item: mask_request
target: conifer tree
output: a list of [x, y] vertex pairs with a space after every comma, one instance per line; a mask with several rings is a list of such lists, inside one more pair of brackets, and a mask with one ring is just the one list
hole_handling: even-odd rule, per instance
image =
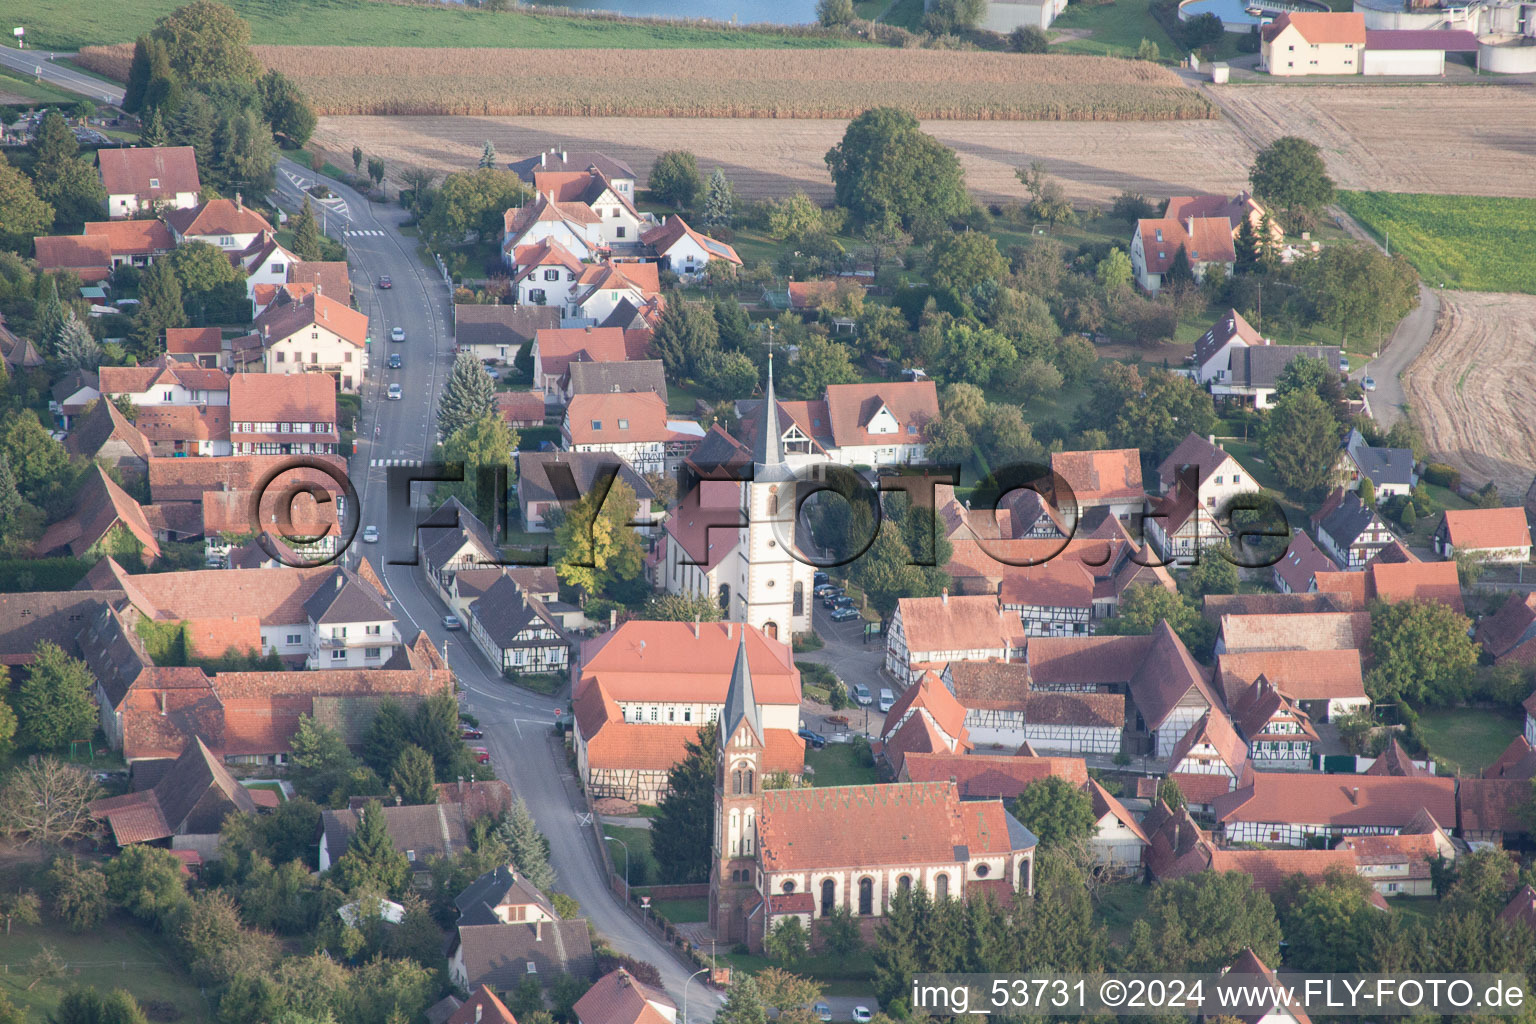
[[169, 261], [162, 259], [151, 263], [140, 278], [140, 304], [135, 318], [136, 324], [135, 331], [138, 353], [142, 359], [152, 358], [162, 350], [163, 333], [166, 328], [187, 326], [188, 320], [183, 304], [180, 284]]
[[58, 294], [56, 279], [50, 274], [39, 275], [34, 313], [35, 337], [47, 344], [56, 339], [66, 319], [65, 311]]
[[495, 411], [495, 384], [480, 361], [468, 351], [459, 354], [453, 365], [439, 403], [439, 425], [444, 438], [450, 437], [466, 426]]
[[484, 142], [482, 153], [478, 166], [485, 169], [495, 168], [497, 164], [497, 152], [492, 141], [488, 139]]
[[301, 211], [295, 216], [293, 226], [293, 252], [303, 260], [320, 260], [323, 256], [321, 234], [307, 193]]
[[436, 804], [435, 770], [433, 759], [424, 749], [417, 745], [408, 743], [401, 748], [398, 756], [395, 760], [390, 780], [392, 786], [405, 804], [411, 805]]
[[519, 796], [512, 806], [504, 822], [497, 831], [497, 837], [507, 846], [516, 870], [536, 888], [547, 892], [555, 881], [555, 873], [549, 862], [549, 850], [547, 841], [536, 825], [523, 799]]
[[139, 138], [141, 145], [148, 147], [159, 147], [167, 145], [169, 140], [163, 119], [158, 108], [152, 108], [142, 124]]
[[716, 167], [707, 181], [702, 211], [703, 223], [711, 228], [729, 227], [732, 221], [733, 189], [721, 168]]
[[71, 369], [95, 371], [100, 365], [102, 360], [102, 350], [87, 325], [80, 321], [74, 311], [70, 310], [57, 336], [55, 354], [62, 364]]
[[0, 451], [0, 541], [5, 539], [6, 524], [14, 524], [23, 504], [8, 457], [4, 451]]
[[333, 869], [342, 888], [351, 894], [364, 889], [394, 896], [405, 892], [411, 868], [408, 859], [395, 849], [387, 831], [381, 803], [371, 799], [359, 813], [357, 827], [347, 845], [346, 851], [335, 864]]

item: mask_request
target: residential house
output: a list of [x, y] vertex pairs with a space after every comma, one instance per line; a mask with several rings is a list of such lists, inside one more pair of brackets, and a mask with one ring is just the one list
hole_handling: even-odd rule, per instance
[[585, 980], [593, 971], [593, 958], [587, 920], [577, 918], [568, 920], [536, 921], [529, 923], [459, 924], [449, 946], [448, 976], [455, 985], [468, 989], [485, 987], [510, 992], [530, 977], [544, 985], [564, 973]]
[[219, 198], [209, 200], [200, 205], [167, 211], [163, 217], [178, 246], [193, 241], [205, 242], [230, 253], [241, 253], [247, 250], [263, 232], [274, 233], [272, 225], [260, 214], [244, 206], [242, 196], [238, 192], [233, 200]]
[[1073, 559], [1058, 559], [1031, 566], [1008, 568], [1001, 579], [998, 591], [999, 603], [1003, 611], [1018, 614], [1027, 636], [1085, 635], [1090, 631], [1094, 616], [1096, 587], [1093, 573], [1080, 561]]
[[641, 359], [619, 362], [572, 361], [568, 364], [566, 379], [561, 382], [561, 390], [570, 397], [585, 394], [617, 394], [649, 391], [658, 395], [664, 404], [669, 400], [664, 365], [660, 359]]
[[63, 429], [70, 430], [78, 417], [101, 398], [97, 372], [81, 369], [75, 369], [66, 372], [56, 380], [50, 391], [49, 411], [56, 417]]
[[1067, 493], [1055, 495], [1054, 506], [1064, 511], [1075, 510], [1066, 517], [1073, 520], [1094, 509], [1106, 508], [1109, 515], [1123, 522], [1128, 522], [1143, 509], [1145, 498], [1139, 449], [1052, 452], [1051, 468], [1056, 477], [1066, 485]]
[[1076, 786], [1081, 786], [1089, 780], [1084, 760], [1079, 757], [1049, 756], [908, 752], [896, 781], [909, 782], [955, 782], [962, 800], [997, 798], [1012, 801], [1032, 782], [1052, 776], [1062, 778]]
[[439, 1019], [433, 1019], [431, 1007], [426, 1012], [429, 1024], [517, 1024], [516, 1018], [488, 985], [483, 984], [462, 1003], [456, 996], [450, 995], [440, 1002], [451, 1012]]
[[305, 293], [311, 290], [320, 292], [346, 305], [351, 305], [354, 295], [347, 261], [319, 261], [312, 260], [289, 263], [286, 286], [290, 292]]
[[1170, 494], [1186, 477], [1194, 482], [1200, 505], [1219, 514], [1239, 495], [1259, 492], [1262, 488], [1239, 462], [1216, 443], [1214, 436], [1206, 437], [1190, 433], [1158, 467], [1158, 476], [1163, 494]]
[[497, 391], [495, 395], [496, 411], [507, 424], [515, 429], [541, 428], [546, 424], [546, 407], [542, 391], [532, 391]]
[[649, 214], [642, 214], [634, 208], [632, 190], [622, 190], [602, 171], [593, 166], [582, 170], [534, 169], [533, 174], [534, 193], [551, 197], [557, 203], [580, 203], [599, 218], [598, 237], [607, 247], [632, 245], [639, 239], [644, 228], [655, 221]]
[[1332, 721], [1343, 715], [1368, 708], [1370, 702], [1364, 690], [1360, 651], [1329, 649], [1280, 649], [1233, 653], [1222, 653], [1217, 656], [1216, 680], [1218, 689], [1225, 695], [1227, 706], [1232, 707], [1261, 680], [1268, 682], [1312, 721]]
[[[774, 405], [780, 445], [787, 465], [801, 467], [834, 461], [835, 444], [832, 438], [829, 413], [824, 399], [805, 401], [782, 401], [776, 399]], [[738, 400], [735, 406], [740, 426], [738, 432], [748, 445], [756, 446], [761, 422], [764, 418], [765, 405], [762, 399]]]
[[879, 756], [889, 768], [893, 777], [901, 776], [905, 757], [911, 753], [962, 754], [972, 747], [965, 725], [966, 710], [932, 670], [924, 672], [915, 684], [905, 689], [885, 716], [880, 733]]
[[468, 630], [471, 638], [495, 667], [508, 676], [543, 673], [564, 675], [569, 667], [572, 640], [540, 600], [531, 597], [517, 585], [511, 577], [503, 576], [480, 597], [471, 603]]
[[289, 375], [235, 374], [230, 380], [230, 439], [234, 454], [253, 454], [312, 455], [335, 454], [340, 440], [337, 419], [336, 382], [329, 374], [302, 373]]
[[311, 641], [306, 664], [311, 668], [377, 668], [389, 662], [403, 643], [397, 618], [388, 599], [374, 581], [364, 579], [354, 572], [336, 566], [303, 603], [305, 632]]
[[[1234, 196], [1214, 195], [1181, 196], [1169, 198], [1163, 217], [1183, 221], [1191, 217], [1224, 217], [1228, 220], [1235, 241], [1244, 219], [1250, 223], [1256, 238], [1261, 237], [1263, 224], [1267, 211], [1246, 189]], [[1283, 228], [1271, 218], [1270, 233], [1275, 242], [1283, 241]]]
[[1168, 756], [1168, 777], [1178, 784], [1189, 805], [1205, 810], [1210, 808], [1218, 797], [1233, 790], [1249, 762], [1247, 746], [1225, 713], [1220, 708], [1212, 707], [1179, 740]]
[[578, 328], [539, 330], [534, 334], [534, 388], [544, 390], [547, 402], [564, 402], [570, 397], [562, 391], [561, 384], [571, 362], [578, 361], [603, 362], [621, 362], [648, 358], [650, 332], [613, 328], [585, 327]]
[[[1260, 985], [1268, 986], [1273, 993], [1273, 1000], [1249, 1009], [1249, 1004], [1239, 1008], [1234, 1019], [1246, 1024], [1311, 1024], [1310, 1017], [1298, 1002], [1289, 997], [1288, 989], [1280, 983], [1274, 971], [1266, 966], [1251, 949], [1245, 949], [1222, 974], [1235, 975], [1234, 982], [1252, 982], [1251, 987], [1245, 988], [1243, 992], [1261, 992]], [[1201, 1016], [1202, 1023], [1214, 1021], [1217, 1014]]]
[[940, 677], [966, 711], [965, 724], [974, 743], [1012, 749], [1025, 747], [1049, 755], [1080, 754], [1119, 754], [1126, 722], [1126, 696], [1103, 687], [1067, 689], [1035, 689], [1031, 684], [1029, 664], [1021, 662], [979, 661], [955, 661], [942, 666]]
[[98, 372], [100, 394], [111, 399], [127, 399], [141, 412], [147, 408], [162, 406], [215, 407], [229, 405], [230, 376], [221, 371], [171, 359], [168, 355], [161, 355], [147, 363], [136, 366], [102, 366]]
[[676, 1004], [665, 992], [642, 983], [622, 967], [600, 977], [572, 1007], [578, 1024], [677, 1024], [678, 1012]]
[[40, 236], [34, 238], [34, 249], [40, 268], [49, 273], [64, 271], [75, 274], [86, 286], [109, 280], [113, 267], [111, 241], [102, 235], [69, 235], [64, 236]]
[[1169, 493], [1149, 500], [1149, 511], [1143, 516], [1142, 525], [1151, 546], [1166, 563], [1192, 564], [1202, 557], [1221, 557], [1205, 553], [1229, 542], [1229, 533], [1212, 508], [1201, 502], [1199, 491], [1178, 482]]
[[575, 321], [609, 327], [649, 329], [659, 317], [662, 307], [657, 263], [623, 262], [611, 261], [593, 265], [586, 265], [566, 295], [566, 315]]
[[560, 327], [559, 318], [565, 315], [571, 291], [593, 257], [590, 251], [583, 248], [579, 256], [554, 238], [547, 237], [535, 242], [514, 247], [507, 261], [511, 270], [513, 296], [518, 306], [544, 307], [550, 305], [558, 315], [552, 327]]
[[720, 720], [739, 661], [749, 665], [754, 682], [753, 714], [762, 727], [763, 754], [756, 770], [762, 775], [782, 774], [798, 778], [804, 769], [804, 741], [799, 738], [801, 683], [788, 646], [756, 628], [733, 622], [698, 623], [631, 620], [581, 646], [580, 677], [574, 689], [574, 740], [578, 770], [593, 797], [611, 796], [642, 803], [655, 803], [668, 791], [668, 771], [686, 756], [685, 744], [695, 739], [700, 727]]
[[518, 266], [517, 250], [549, 240], [556, 243], [582, 261], [594, 260], [608, 249], [602, 235], [603, 220], [588, 206], [580, 202], [560, 202], [545, 193], [538, 193], [523, 206], [504, 211], [502, 247], [503, 260], [510, 269]]
[[[222, 369], [230, 363], [224, 347], [222, 332], [218, 327], [199, 328], [167, 328], [165, 332], [166, 354], [172, 361], [191, 363], [203, 369]], [[135, 221], [126, 223], [143, 223]]]
[[1322, 776], [1285, 772], [1262, 772], [1249, 770], [1235, 791], [1216, 799], [1213, 812], [1227, 842], [1253, 842], [1300, 846], [1311, 836], [1397, 834], [1422, 810], [1426, 810], [1437, 820], [1454, 821], [1456, 780], [1448, 778], [1352, 775], [1348, 776]]
[[71, 431], [63, 443], [68, 454], [101, 462], [109, 469], [115, 469], [127, 479], [143, 478], [147, 471], [150, 454], [149, 443], [142, 433], [123, 415], [114, 402], [109, 400], [96, 402], [74, 422]]
[[189, 146], [145, 147], [105, 148], [97, 151], [100, 177], [107, 197], [107, 213], [110, 218], [132, 218], [142, 212], [156, 213], [170, 209], [189, 209], [197, 206], [201, 190], [194, 149]]
[[[1522, 664], [1536, 664], [1536, 593], [1514, 594], [1509, 595], [1496, 613], [1483, 619], [1478, 624], [1476, 638], [1496, 664], [1510, 661]], [[1536, 729], [1532, 729], [1533, 711], [1527, 710], [1527, 732], [1532, 734], [1536, 743]]]
[[1340, 470], [1346, 486], [1357, 489], [1361, 480], [1367, 478], [1372, 481], [1377, 501], [1398, 495], [1408, 495], [1419, 480], [1412, 449], [1369, 446], [1358, 429], [1351, 429], [1346, 436], [1340, 458]]
[[559, 328], [562, 314], [559, 309], [538, 304], [520, 305], [455, 304], [454, 309], [454, 342], [456, 351], [467, 351], [482, 361], [510, 364], [516, 359], [523, 346], [531, 344], [536, 331]]
[[1295, 531], [1286, 552], [1272, 567], [1272, 580], [1277, 590], [1284, 594], [1306, 594], [1316, 591], [1316, 577], [1320, 574], [1335, 572], [1338, 567], [1330, 557], [1322, 551], [1305, 531]]
[[1207, 266], [1219, 265], [1230, 273], [1236, 260], [1231, 225], [1225, 216], [1190, 216], [1180, 219], [1166, 217], [1138, 220], [1130, 244], [1130, 256], [1136, 282], [1147, 292], [1157, 294], [1182, 253], [1194, 280], [1203, 280]]
[[562, 442], [570, 452], [610, 452], [618, 455], [642, 474], [670, 473], [703, 437], [704, 431], [695, 421], [668, 420], [666, 405], [658, 395], [647, 391], [615, 394], [584, 394], [571, 397], [562, 426]]
[[545, 514], [553, 507], [578, 501], [593, 490], [600, 481], [611, 476], [623, 482], [634, 491], [639, 503], [637, 522], [646, 523], [652, 521], [654, 493], [644, 477], [620, 455], [607, 451], [577, 452], [518, 452], [517, 501], [524, 529], [531, 532], [542, 532], [550, 530]]
[[639, 240], [651, 249], [663, 269], [667, 269], [685, 279], [691, 279], [703, 274], [709, 262], [717, 259], [738, 268], [744, 264], [731, 245], [706, 236], [690, 227], [680, 215], [663, 216], [660, 224], [643, 232]]
[[450, 497], [416, 526], [417, 558], [420, 569], [439, 597], [447, 601], [453, 591], [453, 581], [457, 573], [489, 566], [498, 568], [502, 558], [497, 540], [490, 529], [456, 497]]
[[534, 156], [508, 164], [508, 169], [532, 186], [535, 182], [535, 174], [542, 172], [573, 172], [596, 171], [604, 175], [617, 191], [633, 202], [636, 178], [635, 172], [623, 161], [595, 151], [569, 151], [553, 147]]
[[1370, 617], [1367, 611], [1339, 612], [1224, 614], [1220, 617], [1215, 653], [1219, 655], [1266, 651], [1348, 651], [1365, 652], [1369, 649]]
[[1467, 842], [1484, 842], [1503, 845], [1532, 832], [1527, 809], [1530, 801], [1531, 783], [1528, 779], [1508, 778], [1466, 778], [1458, 780], [1456, 793], [1457, 823], [1461, 838]]
[[1375, 601], [1393, 602], [1407, 600], [1436, 601], [1463, 615], [1464, 609], [1457, 568], [1452, 562], [1425, 562], [1392, 563], [1373, 558], [1361, 572], [1319, 572], [1314, 576], [1318, 592], [1349, 594], [1355, 607], [1362, 608]]
[[1360, 74], [1367, 41], [1364, 14], [1357, 12], [1284, 11], [1260, 32], [1260, 69], [1276, 76], [1326, 75]]
[[1448, 560], [1459, 554], [1466, 554], [1484, 562], [1498, 564], [1517, 564], [1529, 562], [1531, 554], [1531, 538], [1525, 510], [1519, 507], [1484, 509], [1446, 510], [1433, 538], [1434, 550]]
[[1196, 380], [1203, 384], [1228, 381], [1231, 377], [1233, 357], [1236, 352], [1249, 346], [1263, 346], [1271, 344], [1235, 309], [1229, 308], [1225, 314], [1215, 322], [1209, 330], [1196, 341], [1192, 358]]
[[1018, 614], [1005, 611], [994, 596], [950, 596], [947, 591], [938, 597], [901, 598], [887, 628], [885, 670], [903, 686], [919, 678], [924, 664], [940, 664], [959, 661], [1011, 660], [1023, 652], [1027, 634]]
[[1230, 702], [1232, 718], [1246, 744], [1248, 758], [1256, 767], [1268, 770], [1307, 770], [1311, 765], [1312, 752], [1320, 740], [1308, 715], [1297, 703], [1261, 674], [1250, 686]]
[[262, 370], [269, 375], [324, 373], [334, 379], [334, 387], [355, 393], [362, 384], [367, 367], [368, 316], [316, 290], [298, 299], [283, 302], [281, 297], [266, 308], [253, 324], [254, 331], [262, 337]]
[[99, 464], [88, 471], [74, 499], [72, 512], [64, 518], [48, 526], [33, 548], [34, 557], [64, 555], [89, 559], [105, 554], [137, 553], [146, 565], [160, 556], [160, 547], [140, 505], [106, 474]]
[[1342, 491], [1336, 490], [1310, 518], [1320, 545], [1341, 567], [1352, 571], [1361, 570], [1376, 554], [1395, 540], [1394, 535], [1375, 507], [1363, 504], [1356, 491]]
[[289, 282], [289, 269], [302, 261], [276, 241], [275, 234], [264, 232], [257, 236], [247, 248], [233, 257], [245, 273], [247, 296], [252, 302], [256, 302], [258, 289], [263, 289], [263, 297], [267, 294], [264, 289], [288, 288]]
[[[469, 823], [460, 804], [436, 803], [425, 805], [392, 806], [386, 803], [376, 809], [384, 818], [386, 830], [396, 851], [405, 855], [418, 879], [423, 879], [430, 869], [429, 860], [434, 857], [453, 857], [469, 848]], [[375, 808], [364, 807], [357, 809], [323, 809], [318, 851], [318, 869], [323, 873], [343, 856], [364, 815], [375, 812]]]
[[[178, 457], [198, 456], [221, 457], [232, 454], [229, 411], [227, 405], [217, 404], [199, 405], [157, 404], [137, 408], [134, 424], [147, 441], [153, 456]], [[222, 371], [204, 371], [216, 373], [223, 377]]]
[[926, 380], [907, 382], [829, 385], [824, 395], [834, 449], [831, 453], [836, 461], [844, 465], [878, 466], [922, 461], [925, 449], [923, 429], [940, 415], [935, 382]]
[[1263, 410], [1271, 406], [1281, 375], [1293, 360], [1303, 357], [1321, 359], [1330, 367], [1340, 367], [1341, 350], [1333, 346], [1282, 346], [1270, 344], [1232, 345], [1227, 379], [1210, 381], [1210, 390], [1218, 405], [1231, 404]]
[[1355, 857], [1357, 874], [1371, 882], [1374, 889], [1383, 896], [1434, 896], [1431, 864], [1437, 857], [1453, 863], [1458, 855], [1458, 847], [1430, 815], [1425, 814], [1421, 832], [1412, 826], [1395, 835], [1350, 835], [1341, 840], [1337, 848], [1352, 853]]
[[84, 235], [88, 237], [103, 237], [108, 241], [112, 269], [122, 266], [144, 267], [173, 250], [175, 243], [168, 228], [161, 220], [115, 220], [104, 222], [87, 222], [84, 226]]
[[479, 876], [453, 900], [459, 913], [458, 924], [480, 924], [549, 923], [559, 921], [559, 916], [550, 901], [523, 876], [518, 874], [514, 864], [506, 864]]
[[233, 777], [200, 736], [192, 736], [183, 751], [152, 788], [92, 801], [90, 811], [92, 817], [105, 821], [117, 846], [190, 836], [217, 836], [226, 817], [233, 813], [255, 814], [258, 806], [251, 792]]
[[1115, 877], [1132, 876], [1141, 871], [1148, 838], [1139, 821], [1120, 801], [1090, 777], [1082, 783], [1082, 789], [1090, 795], [1096, 827], [1088, 841], [1090, 855], [1097, 871]]

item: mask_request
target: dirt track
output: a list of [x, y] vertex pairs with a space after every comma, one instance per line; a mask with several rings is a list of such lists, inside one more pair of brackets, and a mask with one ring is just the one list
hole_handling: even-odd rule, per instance
[[1404, 375], [1404, 385], [1415, 423], [1420, 427], [1433, 458], [1460, 467], [1467, 482], [1477, 484], [1495, 479], [1505, 500], [1523, 495], [1536, 469], [1536, 333], [1536, 295], [1443, 291], [1441, 312], [1433, 340]]

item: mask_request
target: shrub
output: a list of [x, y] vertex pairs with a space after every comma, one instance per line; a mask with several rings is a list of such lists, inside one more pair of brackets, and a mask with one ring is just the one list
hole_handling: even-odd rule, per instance
[[1049, 42], [1045, 33], [1039, 27], [1022, 25], [1015, 28], [1008, 36], [1009, 46], [1012, 51], [1018, 53], [1046, 53], [1049, 47]]
[[1428, 463], [1424, 469], [1423, 480], [1431, 485], [1440, 486], [1455, 491], [1460, 487], [1461, 481], [1460, 471], [1454, 467], [1443, 463]]

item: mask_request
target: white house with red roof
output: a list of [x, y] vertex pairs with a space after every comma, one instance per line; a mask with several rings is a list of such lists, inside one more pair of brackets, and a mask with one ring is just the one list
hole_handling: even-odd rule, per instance
[[540, 329], [535, 332], [533, 343], [534, 387], [544, 392], [546, 398], [553, 401], [564, 397], [561, 381], [572, 361], [615, 362], [647, 358], [651, 332], [617, 328], [588, 326], [575, 328]]
[[830, 385], [826, 388], [825, 400], [833, 446], [829, 453], [836, 462], [845, 465], [877, 466], [921, 461], [924, 456], [924, 429], [929, 422], [939, 417], [939, 407], [936, 386], [930, 379], [925, 381]]
[[523, 206], [504, 211], [504, 232], [502, 242], [503, 261], [510, 267], [519, 248], [550, 240], [555, 242], [584, 261], [594, 259], [608, 247], [602, 236], [602, 219], [586, 204], [579, 202], [562, 202], [545, 193], [540, 193]]
[[192, 241], [202, 241], [228, 252], [245, 252], [263, 232], [274, 233], [274, 228], [262, 215], [244, 205], [242, 196], [237, 192], [234, 199], [213, 199], [197, 206], [175, 209], [165, 213], [163, 219], [172, 232], [177, 245]]
[[1166, 494], [1149, 500], [1149, 508], [1143, 519], [1142, 526], [1150, 545], [1166, 563], [1192, 564], [1201, 557], [1222, 557], [1206, 553], [1228, 542], [1228, 530], [1217, 517], [1216, 510], [1201, 501], [1198, 490], [1179, 482]]
[[140, 409], [157, 406], [228, 406], [230, 401], [230, 376], [221, 370], [173, 360], [166, 353], [140, 366], [102, 366], [99, 371], [99, 389], [102, 395], [112, 398], [126, 398]]
[[695, 421], [668, 420], [665, 402], [653, 392], [645, 391], [612, 394], [582, 394], [571, 397], [562, 426], [563, 446], [572, 452], [611, 452], [620, 456], [643, 475], [669, 472], [703, 439], [704, 431]]
[[516, 303], [520, 306], [555, 306], [564, 316], [569, 293], [586, 268], [584, 257], [568, 249], [553, 237], [545, 237], [539, 241], [514, 247], [508, 254]]
[[[1171, 197], [1164, 211], [1164, 217], [1182, 221], [1190, 217], [1224, 217], [1228, 220], [1235, 240], [1244, 220], [1249, 222], [1257, 239], [1261, 232], [1266, 210], [1246, 189], [1231, 197], [1215, 194]], [[1270, 234], [1275, 242], [1283, 242], [1284, 234], [1280, 225], [1271, 216], [1270, 223]]]
[[1367, 46], [1365, 15], [1359, 11], [1350, 12], [1284, 11], [1261, 30], [1260, 69], [1276, 76], [1331, 75], [1359, 74], [1362, 70], [1362, 58]]
[[1148, 838], [1136, 816], [1094, 779], [1090, 778], [1081, 783], [1081, 788], [1091, 797], [1096, 829], [1088, 840], [1088, 847], [1094, 863], [1101, 871], [1116, 876], [1134, 875], [1142, 870], [1144, 852], [1148, 846]]
[[234, 454], [296, 455], [301, 454], [335, 454], [339, 439], [335, 382], [329, 375], [320, 373], [296, 373], [291, 375], [237, 374], [230, 378], [230, 437]]
[[548, 196], [558, 203], [580, 203], [590, 209], [599, 219], [598, 234], [603, 243], [609, 246], [635, 243], [639, 240], [642, 230], [654, 222], [652, 216], [638, 212], [631, 201], [632, 192], [624, 191], [601, 170], [594, 166], [581, 171], [537, 169], [533, 172], [534, 191], [538, 194]]
[[1488, 563], [1501, 564], [1518, 564], [1530, 561], [1532, 542], [1525, 510], [1519, 506], [1484, 509], [1447, 510], [1433, 538], [1435, 551], [1447, 560], [1459, 554], [1468, 554]]
[[1310, 767], [1313, 748], [1320, 740], [1306, 712], [1262, 675], [1230, 704], [1232, 717], [1246, 743], [1249, 759], [1259, 768], [1286, 770], [1305, 770]]
[[661, 223], [644, 231], [639, 240], [651, 249], [662, 267], [685, 279], [691, 279], [702, 274], [710, 261], [719, 260], [736, 267], [742, 266], [742, 261], [732, 246], [700, 233], [687, 224], [680, 215], [664, 216]]
[[1111, 755], [1120, 753], [1126, 721], [1127, 700], [1123, 693], [1109, 692], [1108, 687], [1063, 689], [1033, 688], [1029, 664], [1021, 662], [979, 661], [952, 661], [940, 668], [940, 678], [965, 710], [965, 725], [975, 743], [1056, 755], [1093, 753]]
[[1427, 776], [1315, 775], [1307, 773], [1253, 771], [1250, 767], [1235, 790], [1217, 798], [1212, 811], [1228, 843], [1249, 842], [1302, 846], [1310, 836], [1391, 835], [1399, 833], [1425, 810], [1437, 821], [1456, 821], [1455, 779]]
[[880, 733], [880, 756], [890, 767], [893, 776], [901, 776], [906, 755], [912, 753], [961, 754], [973, 747], [965, 725], [966, 711], [936, 673], [930, 670], [924, 672], [917, 682], [903, 691], [886, 715]]
[[1138, 220], [1130, 245], [1130, 255], [1136, 281], [1147, 292], [1157, 294], [1182, 250], [1194, 280], [1203, 280], [1207, 266], [1220, 265], [1230, 272], [1236, 259], [1231, 226], [1226, 216], [1173, 218], [1166, 217]]
[[1272, 579], [1277, 590], [1283, 593], [1305, 594], [1316, 590], [1316, 578], [1318, 574], [1337, 571], [1338, 566], [1312, 539], [1306, 532], [1299, 530], [1294, 534], [1283, 556], [1272, 568]]
[[367, 366], [368, 319], [366, 315], [318, 291], [313, 291], [299, 299], [286, 301], [282, 295], [256, 319], [252, 328], [261, 339], [263, 371], [268, 374], [283, 375], [319, 372], [326, 374], [344, 391], [355, 392], [363, 381]]
[[171, 251], [176, 245], [164, 222], [157, 220], [118, 220], [103, 222], [87, 222], [84, 226], [84, 235], [104, 237], [109, 244], [113, 268], [124, 265], [143, 267]]
[[100, 176], [107, 198], [107, 213], [110, 218], [132, 218], [141, 212], [158, 212], [168, 209], [190, 209], [198, 204], [201, 189], [194, 148], [189, 146], [149, 147], [105, 148], [97, 152]]
[[[1075, 504], [1075, 518], [1092, 509], [1106, 508], [1109, 515], [1125, 523], [1144, 508], [1145, 497], [1139, 449], [1117, 449], [1052, 452], [1050, 469], [1070, 487], [1070, 502]], [[1058, 494], [1055, 502], [1058, 509], [1064, 509], [1069, 503], [1069, 496]]]
[[278, 243], [271, 232], [263, 232], [243, 251], [236, 257], [245, 273], [248, 298], [255, 302], [259, 285], [273, 286], [288, 285], [290, 268], [303, 261]]
[[197, 328], [167, 328], [165, 332], [166, 355], [177, 361], [193, 363], [204, 368], [221, 368], [229, 364], [228, 353], [224, 346], [221, 328], [216, 327]]
[[1204, 437], [1190, 432], [1158, 467], [1159, 482], [1165, 494], [1170, 493], [1179, 482], [1189, 479], [1194, 481], [1200, 504], [1211, 511], [1220, 512], [1238, 495], [1258, 492], [1262, 489], [1246, 469], [1211, 436]]
[[1023, 654], [1027, 633], [1017, 613], [1004, 610], [995, 595], [951, 596], [947, 591], [938, 597], [902, 598], [891, 618], [887, 631], [885, 670], [903, 686], [920, 678], [927, 665], [958, 661], [1011, 660]]
[[570, 291], [569, 317], [577, 320], [619, 327], [633, 327], [637, 317], [644, 326], [652, 326], [660, 314], [662, 304], [657, 264], [626, 261], [586, 266]]

